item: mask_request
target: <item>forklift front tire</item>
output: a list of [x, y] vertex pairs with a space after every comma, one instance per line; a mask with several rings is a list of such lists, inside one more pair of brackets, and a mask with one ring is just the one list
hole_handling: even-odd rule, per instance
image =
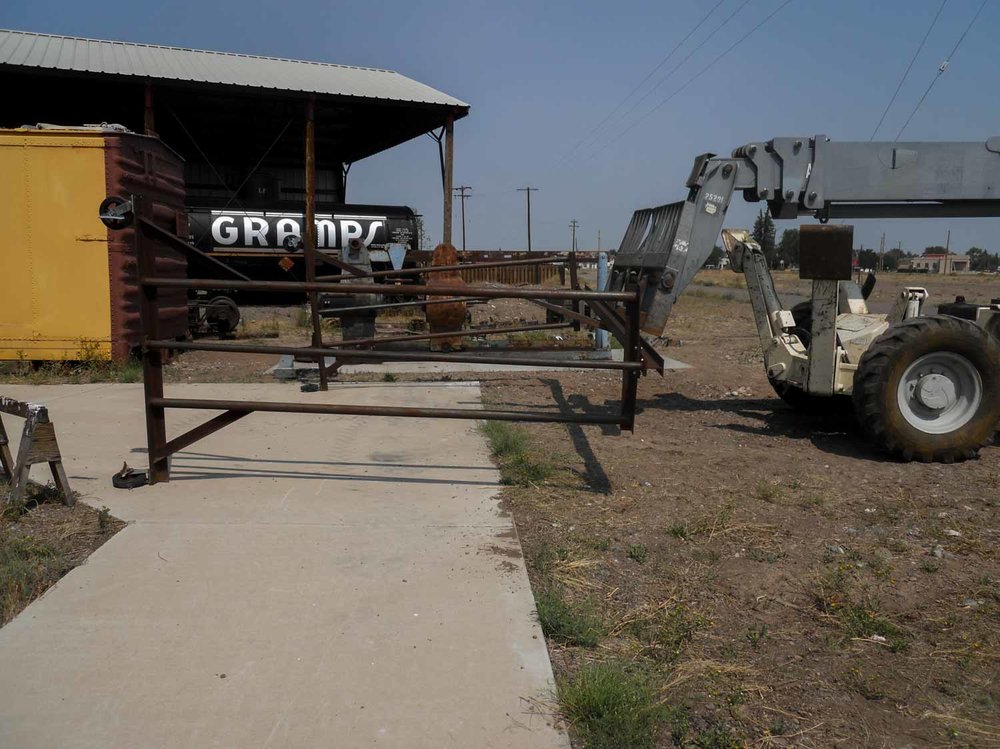
[[867, 436], [892, 454], [907, 461], [940, 462], [950, 463], [975, 457], [982, 446], [989, 444], [1000, 420], [1000, 346], [987, 332], [970, 321], [940, 315], [911, 318], [893, 326], [875, 341], [860, 360], [854, 379], [853, 396], [856, 417]]

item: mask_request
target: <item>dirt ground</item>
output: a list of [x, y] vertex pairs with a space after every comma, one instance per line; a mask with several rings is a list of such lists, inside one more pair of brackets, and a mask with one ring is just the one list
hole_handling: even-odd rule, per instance
[[[650, 669], [664, 702], [675, 708], [670, 726], [658, 738], [661, 746], [928, 747], [1000, 747], [1000, 565], [996, 549], [1000, 500], [1000, 447], [986, 448], [979, 459], [958, 465], [905, 464], [886, 459], [863, 441], [849, 416], [834, 422], [807, 421], [777, 400], [766, 381], [748, 303], [689, 294], [676, 306], [669, 333], [686, 344], [666, 352], [694, 368], [642, 379], [636, 433], [610, 437], [597, 427], [525, 425], [537, 450], [556, 455], [559, 471], [539, 485], [506, 489], [536, 591], [556, 585], [572, 604], [598, 611], [604, 634], [596, 648], [549, 643], [556, 675], [567, 679], [589, 662], [611, 659]], [[489, 404], [562, 402], [580, 409], [599, 409], [619, 398], [619, 380], [610, 374], [572, 374], [483, 383]]]

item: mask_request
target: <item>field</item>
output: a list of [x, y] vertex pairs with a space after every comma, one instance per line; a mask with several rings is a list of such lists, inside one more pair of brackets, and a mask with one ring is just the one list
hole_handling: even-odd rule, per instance
[[[808, 421], [776, 400], [764, 376], [748, 304], [733, 297], [694, 293], [680, 299], [668, 332], [684, 344], [667, 352], [694, 368], [643, 379], [635, 434], [609, 437], [596, 427], [516, 426], [524, 444], [519, 457], [500, 458], [510, 484], [504, 495], [518, 527], [560, 686], [561, 710], [580, 746], [779, 747], [986, 747], [999, 745], [1000, 567], [996, 550], [1000, 481], [1000, 448], [986, 448], [979, 460], [953, 466], [904, 464], [885, 459], [864, 443], [848, 415], [837, 421]], [[495, 404], [562, 401], [585, 409], [616, 400], [619, 380], [602, 374], [572, 374], [525, 381], [484, 383], [486, 401]], [[939, 299], [955, 293], [990, 293], [980, 279], [944, 279], [936, 287], [923, 278]]]

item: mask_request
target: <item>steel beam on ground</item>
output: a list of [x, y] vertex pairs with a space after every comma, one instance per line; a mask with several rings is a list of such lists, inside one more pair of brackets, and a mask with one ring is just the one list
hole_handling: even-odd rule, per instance
[[418, 352], [356, 350], [324, 347], [300, 347], [285, 345], [239, 344], [228, 344], [199, 341], [147, 340], [144, 347], [150, 351], [212, 351], [222, 353], [257, 354], [286, 354], [314, 358], [332, 356], [344, 359], [416, 362], [441, 362], [540, 367], [619, 370], [642, 369], [642, 362], [624, 362], [585, 359], [573, 360], [520, 356], [465, 355], [457, 353]]
[[377, 345], [383, 343], [392, 343], [410, 341], [432, 340], [442, 338], [471, 337], [510, 333], [563, 329], [570, 327], [569, 323], [558, 322], [560, 323], [542, 323], [530, 325], [490, 328], [476, 328], [434, 333], [373, 337], [358, 339], [349, 339], [325, 344], [326, 347], [338, 348], [361, 345]]

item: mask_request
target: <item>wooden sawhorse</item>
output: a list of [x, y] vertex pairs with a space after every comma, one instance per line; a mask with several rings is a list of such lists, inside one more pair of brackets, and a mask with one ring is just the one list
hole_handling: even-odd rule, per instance
[[[27, 487], [31, 464], [48, 463], [57, 488], [62, 495], [64, 504], [71, 505], [75, 503], [75, 496], [71, 490], [62, 463], [53, 425], [44, 406], [23, 402], [0, 396], [0, 476], [11, 484], [11, 501], [20, 502]], [[9, 440], [3, 425], [2, 413], [25, 418], [25, 423], [15, 465], [9, 447]]]

